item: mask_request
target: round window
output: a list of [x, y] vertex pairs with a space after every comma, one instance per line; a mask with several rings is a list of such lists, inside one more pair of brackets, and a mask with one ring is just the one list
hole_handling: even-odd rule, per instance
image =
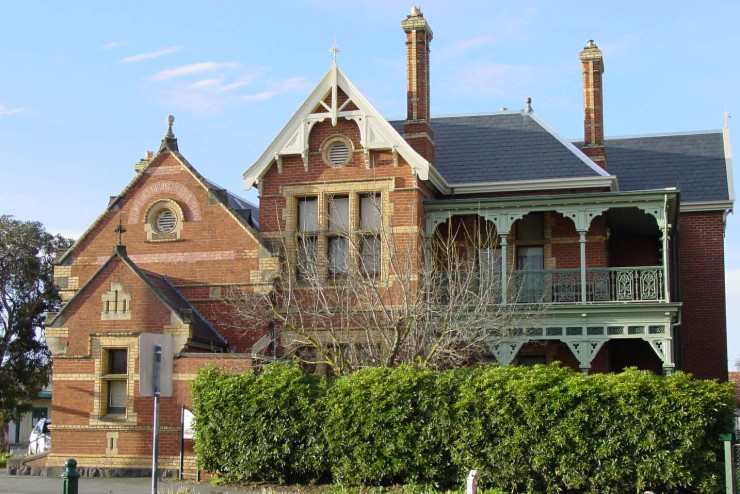
[[329, 148], [327, 152], [327, 157], [330, 163], [334, 166], [341, 166], [347, 163], [349, 156], [350, 150], [346, 143], [342, 141], [335, 141]]
[[173, 231], [177, 223], [177, 217], [175, 213], [170, 209], [165, 208], [157, 213], [156, 220], [156, 229], [161, 233], [169, 233]]

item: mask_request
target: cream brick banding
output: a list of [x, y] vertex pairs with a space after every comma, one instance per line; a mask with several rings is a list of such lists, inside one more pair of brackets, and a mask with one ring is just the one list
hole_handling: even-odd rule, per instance
[[[236, 259], [236, 252], [232, 250], [230, 251], [194, 252], [182, 253], [170, 253], [129, 255], [128, 257], [136, 264], [159, 263], [191, 263], [209, 261], [215, 261], [232, 260]], [[95, 257], [96, 264], [104, 264], [108, 259], [108, 257], [102, 256]]]
[[164, 181], [147, 186], [141, 192], [137, 194], [132, 203], [130, 212], [128, 216], [128, 224], [135, 224], [142, 221], [141, 216], [142, 211], [148, 206], [151, 198], [164, 193], [172, 198], [177, 198], [187, 205], [190, 213], [189, 221], [199, 221], [201, 218], [200, 206], [196, 197], [186, 186], [177, 182], [169, 181]]

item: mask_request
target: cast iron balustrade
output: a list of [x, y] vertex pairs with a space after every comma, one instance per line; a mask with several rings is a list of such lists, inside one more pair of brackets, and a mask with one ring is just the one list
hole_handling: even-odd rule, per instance
[[[663, 268], [659, 266], [641, 267], [591, 268], [586, 269], [586, 303], [640, 302], [644, 301], [665, 302], [664, 277]], [[509, 301], [517, 303], [572, 304], [582, 303], [581, 269], [563, 269], [561, 270], [528, 270], [512, 271], [509, 283]], [[448, 273], [439, 273], [439, 280], [433, 284], [439, 288], [440, 301], [447, 302], [451, 293], [456, 300], [463, 302], [467, 296], [481, 296], [488, 291], [501, 291], [501, 285], [498, 279], [487, 281], [482, 291], [480, 275], [476, 273], [458, 272], [451, 277]]]
[[[610, 302], [665, 301], [665, 297], [663, 268], [659, 266], [645, 266], [641, 267], [593, 268], [586, 269], [586, 303]], [[532, 270], [514, 271], [511, 275], [509, 292], [519, 303], [580, 303], [582, 300], [581, 269], [564, 269], [562, 270]]]

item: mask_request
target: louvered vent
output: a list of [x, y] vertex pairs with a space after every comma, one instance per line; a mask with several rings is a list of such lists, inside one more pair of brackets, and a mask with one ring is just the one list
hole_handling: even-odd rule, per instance
[[170, 233], [175, 227], [177, 220], [176, 216], [173, 211], [168, 209], [164, 209], [158, 214], [156, 222], [157, 230], [163, 233]]
[[348, 162], [349, 154], [349, 149], [347, 145], [343, 142], [337, 142], [332, 145], [328, 151], [327, 156], [330, 163], [335, 166], [342, 166]]

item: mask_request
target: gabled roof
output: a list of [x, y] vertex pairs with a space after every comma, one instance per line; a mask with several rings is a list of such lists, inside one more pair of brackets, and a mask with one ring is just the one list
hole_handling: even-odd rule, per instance
[[[538, 180], [594, 178], [609, 177], [608, 173], [597, 165], [571, 143], [558, 134], [534, 112], [520, 111], [504, 111], [494, 113], [431, 118], [435, 139], [435, 167], [451, 187], [477, 183], [516, 182]], [[396, 129], [403, 129], [403, 121], [392, 122]]]
[[[302, 155], [306, 167], [308, 160], [308, 139], [313, 125], [324, 120], [331, 120], [334, 126], [339, 117], [355, 121], [359, 127], [362, 146], [366, 149], [390, 149], [401, 155], [419, 177], [424, 180], [428, 179], [431, 164], [414, 150], [406, 140], [378, 112], [338, 68], [335, 62], [327, 73], [255, 163], [246, 170], [243, 175], [245, 189], [251, 188], [269, 168], [272, 164], [287, 155]], [[350, 98], [340, 106], [337, 99], [338, 90], [342, 91]], [[358, 109], [354, 110], [345, 109], [350, 101]], [[324, 101], [331, 94], [331, 105], [327, 105]]]
[[49, 321], [48, 326], [53, 326], [58, 321], [63, 321], [62, 316], [73, 303], [85, 293], [92, 283], [108, 265], [118, 258], [134, 272], [137, 276], [166, 307], [174, 313], [184, 322], [192, 324], [192, 340], [198, 343], [220, 348], [227, 348], [227, 342], [218, 332], [187, 300], [169, 281], [165, 275], [156, 274], [138, 267], [127, 255], [124, 245], [116, 245], [112, 254], [108, 259], [75, 294], [60, 311]]
[[257, 233], [259, 207], [254, 205], [203, 177], [179, 152], [176, 138], [168, 132], [163, 140], [159, 150], [125, 187], [118, 196], [112, 197], [106, 208], [77, 240], [71, 245], [69, 249], [57, 259], [56, 263], [61, 264], [76, 248], [97, 226], [109, 211], [114, 210], [135, 184], [145, 176], [146, 172], [151, 166], [165, 155], [170, 154], [207, 190], [212, 198], [220, 203], [226, 210], [258, 244], [263, 245]]
[[734, 201], [734, 195], [728, 130], [724, 130], [606, 138], [605, 143], [608, 170], [617, 176], [621, 191], [640, 190], [656, 188], [675, 187], [680, 188], [682, 204]]

